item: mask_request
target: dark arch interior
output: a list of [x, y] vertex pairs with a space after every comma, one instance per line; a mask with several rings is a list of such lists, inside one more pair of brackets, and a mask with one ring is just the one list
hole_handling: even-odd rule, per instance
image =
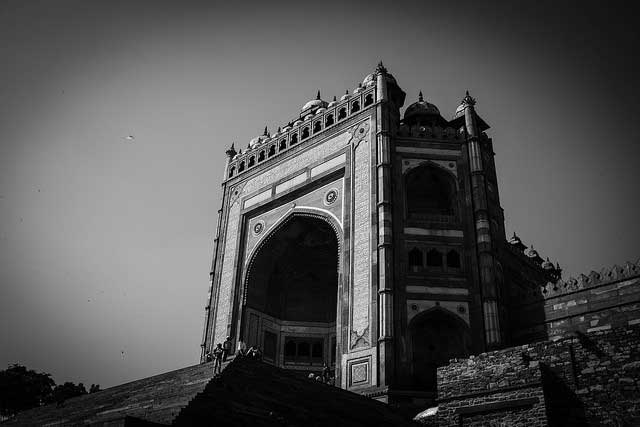
[[441, 309], [435, 309], [419, 315], [413, 319], [409, 327], [412, 349], [413, 371], [413, 386], [421, 390], [436, 391], [436, 368], [447, 364], [450, 359], [469, 356], [470, 346], [470, 334], [467, 325], [460, 319]]
[[311, 217], [295, 216], [275, 232], [257, 253], [248, 276], [246, 305], [248, 314], [246, 320], [245, 335], [248, 346], [255, 344], [264, 346], [265, 357], [271, 357], [275, 364], [306, 365], [320, 365], [334, 362], [338, 279], [338, 244], [335, 232], [326, 221]]
[[407, 175], [406, 180], [406, 188], [408, 213], [410, 217], [418, 217], [433, 215], [440, 215], [451, 216], [455, 214], [455, 184], [449, 175], [444, 171], [437, 167], [430, 165], [424, 165], [410, 171]]

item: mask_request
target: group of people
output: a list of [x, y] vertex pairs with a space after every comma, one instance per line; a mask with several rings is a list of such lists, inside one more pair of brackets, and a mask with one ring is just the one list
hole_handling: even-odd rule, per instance
[[[205, 358], [206, 362], [214, 361], [214, 375], [221, 372], [222, 363], [225, 362], [232, 351], [232, 344], [231, 337], [228, 335], [223, 343], [218, 343], [214, 349], [206, 353]], [[262, 360], [262, 353], [258, 346], [251, 346], [247, 351], [246, 344], [241, 340], [239, 340], [238, 347], [236, 355], [242, 357], [246, 357], [258, 360]]]
[[312, 380], [313, 380], [327, 384], [334, 385], [335, 381], [335, 378], [331, 376], [331, 370], [325, 362], [320, 376], [313, 373], [309, 373], [308, 378]]

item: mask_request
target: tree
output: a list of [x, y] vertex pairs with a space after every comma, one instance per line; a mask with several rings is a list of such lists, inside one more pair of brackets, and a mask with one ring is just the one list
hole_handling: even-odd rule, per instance
[[18, 364], [13, 364], [7, 369], [0, 372], [0, 414], [4, 417], [14, 416], [17, 412], [39, 406], [49, 401], [52, 395], [52, 391], [55, 383], [49, 374], [36, 372]]
[[64, 401], [73, 397], [88, 394], [82, 382], [77, 385], [72, 382], [65, 382], [64, 384], [58, 385], [54, 388], [49, 402], [56, 402], [58, 406], [62, 406]]

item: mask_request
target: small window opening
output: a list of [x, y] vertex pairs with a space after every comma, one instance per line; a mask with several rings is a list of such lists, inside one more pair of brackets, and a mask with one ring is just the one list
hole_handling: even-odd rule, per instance
[[271, 157], [275, 155], [276, 149], [275, 145], [270, 146], [268, 156], [269, 157]]
[[253, 156], [252, 155], [249, 159], [248, 166], [250, 167], [255, 165], [255, 157]]
[[373, 104], [373, 94], [368, 94], [365, 98], [364, 106], [366, 107], [372, 104]]
[[442, 253], [436, 249], [432, 249], [427, 252], [427, 266], [432, 267], [441, 267], [443, 264]]
[[322, 126], [322, 122], [320, 121], [316, 121], [318, 122], [315, 122], [313, 130], [314, 134], [321, 131]]
[[342, 119], [346, 118], [347, 114], [346, 112], [346, 108], [341, 108], [339, 111], [338, 116], [338, 120], [342, 120]]
[[360, 106], [358, 101], [354, 101], [352, 104], [351, 108], [351, 112], [354, 113], [360, 110]]
[[241, 172], [245, 169], [245, 163], [246, 162], [242, 161], [239, 166], [238, 171]]
[[334, 124], [334, 118], [333, 114], [330, 114], [326, 117], [325, 126], [330, 126]]
[[409, 260], [408, 258], [409, 266], [413, 272], [423, 267], [423, 255], [421, 250], [417, 248], [413, 248], [409, 253]]
[[264, 161], [265, 159], [265, 151], [261, 151], [258, 158], [258, 162]]
[[298, 136], [295, 133], [291, 135], [291, 139], [290, 144], [291, 145], [297, 144], [298, 140]]
[[301, 139], [303, 140], [309, 137], [310, 134], [309, 127], [305, 127], [302, 132]]
[[454, 250], [450, 250], [447, 254], [447, 267], [454, 268], [460, 268], [461, 264], [460, 260], [460, 256], [458, 252]]
[[286, 139], [282, 139], [284, 140], [281, 140], [279, 146], [279, 150], [281, 151], [286, 149]]
[[227, 176], [232, 177], [233, 177], [235, 172], [235, 167], [232, 166], [229, 170], [229, 175]]

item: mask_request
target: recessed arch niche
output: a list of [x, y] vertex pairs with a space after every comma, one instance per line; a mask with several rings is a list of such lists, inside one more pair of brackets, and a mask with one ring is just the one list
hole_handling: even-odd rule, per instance
[[261, 346], [266, 361], [287, 368], [306, 370], [316, 370], [324, 363], [333, 365], [336, 361], [336, 328], [338, 308], [340, 232], [336, 224], [323, 215], [292, 213], [266, 235], [251, 255], [247, 268], [245, 283], [241, 337], [249, 345]]

